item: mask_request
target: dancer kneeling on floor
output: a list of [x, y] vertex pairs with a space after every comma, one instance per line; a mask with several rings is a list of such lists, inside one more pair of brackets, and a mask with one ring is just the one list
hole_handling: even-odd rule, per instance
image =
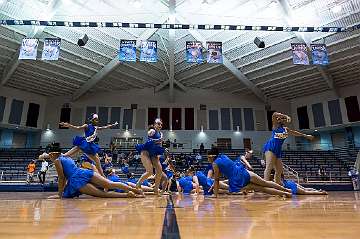
[[217, 197], [219, 192], [219, 184], [220, 174], [222, 174], [229, 179], [229, 193], [235, 193], [239, 192], [243, 190], [252, 190], [262, 192], [273, 195], [278, 195], [282, 196], [291, 197], [291, 190], [287, 189], [280, 185], [270, 181], [266, 181], [256, 174], [252, 172], [247, 170], [242, 164], [238, 165], [230, 159], [225, 155], [219, 153], [217, 148], [212, 148], [208, 153], [208, 161], [213, 164], [214, 176], [214, 196]]
[[[104, 178], [98, 173], [91, 170], [83, 169], [76, 166], [74, 160], [67, 156], [61, 154], [61, 149], [59, 143], [53, 143], [47, 147], [47, 152], [39, 156], [39, 159], [49, 159], [54, 163], [58, 176], [58, 195], [51, 197], [52, 198], [72, 198], [77, 197], [82, 194], [85, 194], [96, 197], [110, 198], [133, 197], [140, 197], [143, 195], [135, 195], [141, 193], [141, 190], [132, 188], [122, 183], [116, 183]], [[111, 189], [122, 189], [128, 192], [127, 193], [105, 192], [96, 187]]]

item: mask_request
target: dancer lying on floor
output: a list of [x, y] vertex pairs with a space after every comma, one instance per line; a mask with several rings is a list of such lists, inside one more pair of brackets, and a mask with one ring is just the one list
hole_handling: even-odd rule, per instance
[[[82, 194], [85, 194], [96, 197], [110, 198], [133, 197], [142, 197], [142, 195], [136, 195], [142, 193], [142, 191], [128, 186], [126, 184], [113, 182], [103, 177], [98, 173], [92, 170], [84, 169], [77, 167], [73, 159], [67, 156], [61, 154], [61, 149], [59, 143], [52, 143], [47, 149], [48, 153], [44, 153], [38, 157], [41, 159], [49, 159], [55, 166], [58, 177], [58, 195], [51, 197], [52, 198], [72, 198], [77, 197]], [[98, 187], [112, 189], [122, 189], [128, 193], [106, 192], [97, 188]]]
[[225, 155], [219, 153], [217, 148], [212, 148], [208, 153], [208, 161], [213, 164], [214, 176], [215, 181], [214, 184], [214, 196], [217, 197], [219, 193], [219, 188], [220, 174], [223, 174], [229, 181], [229, 192], [232, 193], [234, 192], [237, 193], [243, 190], [252, 190], [262, 192], [273, 195], [278, 195], [282, 196], [291, 197], [291, 190], [287, 189], [280, 185], [270, 181], [266, 181], [256, 174], [252, 172], [247, 170], [242, 164], [236, 165], [236, 163], [230, 159]]

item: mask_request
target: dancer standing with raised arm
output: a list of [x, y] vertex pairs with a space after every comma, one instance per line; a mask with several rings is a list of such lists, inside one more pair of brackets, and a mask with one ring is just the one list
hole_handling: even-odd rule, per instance
[[163, 135], [160, 131], [162, 128], [162, 123], [161, 119], [156, 119], [153, 125], [149, 127], [147, 134], [148, 138], [146, 143], [142, 144], [137, 144], [135, 147], [138, 153], [141, 153], [141, 161], [146, 171], [140, 178], [137, 183], [137, 187], [140, 188], [143, 181], [151, 176], [153, 172], [153, 167], [155, 170], [155, 180], [154, 193], [157, 194], [159, 193], [159, 188], [162, 176], [162, 169], [159, 158], [160, 158], [160, 155], [163, 155], [165, 150], [162, 146]]
[[275, 112], [272, 116], [272, 135], [270, 139], [265, 143], [263, 151], [265, 154], [266, 164], [266, 168], [264, 174], [264, 179], [268, 181], [271, 180], [271, 170], [275, 168], [275, 183], [282, 185], [281, 176], [283, 172], [283, 164], [281, 159], [282, 155], [282, 146], [286, 138], [290, 135], [303, 137], [311, 141], [314, 137], [311, 135], [304, 134], [295, 130], [293, 130], [285, 126], [287, 124], [291, 122], [291, 118], [286, 115], [281, 113]]
[[97, 126], [99, 122], [98, 114], [93, 114], [90, 119], [90, 123], [79, 126], [75, 126], [69, 123], [63, 122], [60, 123], [61, 126], [66, 127], [73, 129], [80, 130], [84, 130], [85, 136], [76, 136], [73, 140], [73, 145], [75, 146], [64, 155], [67, 156], [72, 157], [80, 151], [83, 151], [91, 160], [95, 162], [96, 167], [99, 173], [104, 177], [105, 177], [103, 172], [98, 154], [100, 151], [99, 145], [95, 142], [97, 135], [98, 130], [108, 129], [119, 124], [116, 122], [103, 127]]

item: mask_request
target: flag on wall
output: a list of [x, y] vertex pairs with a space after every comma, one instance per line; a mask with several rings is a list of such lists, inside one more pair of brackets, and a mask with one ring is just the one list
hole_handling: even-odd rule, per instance
[[61, 39], [57, 38], [46, 38], [44, 41], [44, 46], [42, 54], [42, 60], [58, 60], [60, 52]]
[[120, 43], [119, 59], [120, 61], [131, 62], [136, 62], [136, 40], [121, 40]]
[[318, 65], [328, 65], [329, 63], [328, 55], [327, 51], [326, 46], [325, 44], [311, 44], [312, 56], [313, 64]]
[[140, 61], [145, 62], [151, 62], [153, 63], [157, 62], [158, 58], [157, 53], [157, 41], [141, 41], [140, 57]]
[[222, 42], [207, 42], [207, 51], [208, 49], [207, 62], [210, 63], [218, 63], [222, 64], [223, 63], [222, 48]]
[[307, 47], [305, 43], [293, 43], [291, 44], [293, 55], [293, 64], [300, 65], [309, 65], [309, 59], [307, 51]]
[[38, 39], [26, 38], [25, 37], [22, 41], [22, 43], [19, 55], [19, 59], [27, 59], [36, 60], [37, 54], [38, 43]]
[[187, 41], [186, 44], [186, 57], [187, 63], [203, 63], [202, 44], [201, 42], [195, 41]]

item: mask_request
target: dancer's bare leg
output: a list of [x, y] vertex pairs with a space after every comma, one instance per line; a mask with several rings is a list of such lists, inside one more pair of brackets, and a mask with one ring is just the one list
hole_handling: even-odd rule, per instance
[[148, 178], [152, 175], [153, 170], [153, 166], [151, 160], [147, 151], [142, 151], [141, 154], [141, 161], [146, 171], [142, 175], [139, 179], [136, 185], [137, 188], [141, 188], [141, 184]]
[[252, 183], [263, 187], [272, 188], [282, 191], [286, 192], [291, 193], [291, 190], [289, 189], [287, 189], [280, 185], [276, 183], [271, 181], [267, 181], [261, 178], [261, 177], [254, 173], [250, 171], [248, 171], [250, 175], [250, 182]]

